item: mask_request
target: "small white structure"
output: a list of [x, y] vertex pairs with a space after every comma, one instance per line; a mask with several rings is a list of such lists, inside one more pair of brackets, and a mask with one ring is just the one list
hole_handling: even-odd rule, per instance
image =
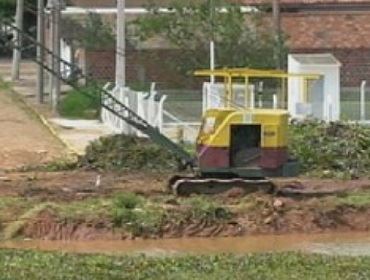
[[300, 77], [290, 77], [288, 83], [288, 110], [293, 118], [300, 118], [311, 117], [327, 121], [336, 121], [340, 119], [340, 70], [341, 64], [331, 53], [327, 53], [323, 54], [290, 54], [288, 57], [288, 73], [309, 73], [322, 75], [322, 78], [313, 82], [312, 85], [308, 85], [309, 90], [305, 91], [302, 91], [302, 81]]
[[[71, 46], [63, 39], [61, 39], [61, 49], [60, 53], [61, 55], [62, 61], [65, 61], [71, 64], [73, 63], [73, 55]], [[70, 77], [71, 73], [71, 67], [62, 62], [61, 63], [61, 69], [60, 69], [62, 77], [66, 79]]]

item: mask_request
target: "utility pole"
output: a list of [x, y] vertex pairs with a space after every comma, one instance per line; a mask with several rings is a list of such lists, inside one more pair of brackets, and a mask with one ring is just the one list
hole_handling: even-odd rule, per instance
[[24, 5], [24, 0], [17, 0], [17, 3], [15, 19], [15, 24], [16, 30], [14, 30], [13, 37], [15, 47], [13, 48], [13, 52], [12, 73], [12, 81], [19, 80], [20, 72], [21, 53], [22, 43], [22, 39], [21, 32], [17, 32], [19, 31], [23, 31], [23, 27]]
[[281, 27], [281, 21], [280, 0], [272, 0], [272, 6], [273, 22], [275, 39], [276, 45], [275, 52], [276, 68], [278, 69], [282, 69], [283, 65], [282, 64], [282, 48]]
[[38, 0], [37, 26], [37, 40], [39, 44], [37, 47], [37, 61], [39, 62], [38, 66], [37, 81], [37, 100], [39, 104], [43, 103], [44, 101], [44, 69], [43, 65], [45, 58], [45, 53], [43, 47], [41, 47], [45, 45], [45, 38], [44, 34], [45, 28], [44, 0]]
[[[214, 11], [215, 9], [213, 0], [210, 0], [210, 15], [211, 31], [210, 50], [210, 69], [213, 70], [215, 69], [215, 52], [214, 33]], [[211, 75], [210, 80], [211, 84], [213, 85], [215, 82], [215, 76], [213, 75]]]
[[125, 0], [117, 0], [117, 35], [116, 58], [116, 85], [121, 88], [124, 88], [126, 84], [126, 68], [125, 54], [126, 50], [125, 35]]
[[[132, 98], [129, 92], [126, 88], [126, 45], [125, 38], [126, 40], [125, 27], [125, 0], [117, 0], [117, 7], [116, 36], [116, 92], [120, 92], [119, 93], [120, 98], [126, 106], [130, 107]], [[134, 130], [126, 122], [122, 126], [122, 132], [127, 135], [130, 135], [134, 133]], [[131, 109], [135, 111], [135, 108], [131, 108]]]
[[62, 0], [49, 0], [48, 4], [48, 8], [50, 8], [51, 15], [52, 41], [52, 51], [53, 55], [52, 62], [52, 70], [53, 74], [51, 78], [52, 87], [51, 92], [51, 103], [53, 112], [55, 113], [57, 112], [60, 96], [61, 88], [61, 84], [60, 80], [61, 76], [61, 68], [60, 53], [61, 49], [60, 42], [61, 38], [60, 33], [61, 9], [62, 9]]
[[54, 80], [53, 85], [54, 83], [54, 86], [52, 94], [52, 109], [55, 114], [57, 111], [60, 98], [61, 86], [60, 78], [61, 76], [61, 63], [60, 59], [61, 53], [61, 46], [60, 42], [61, 38], [60, 30], [61, 10], [61, 0], [57, 0], [56, 3], [54, 10], [55, 14], [54, 19], [55, 17], [54, 30], [53, 46], [54, 60], [54, 70], [55, 75], [53, 76]]
[[[48, 0], [47, 7], [49, 11], [49, 15], [48, 20], [49, 21], [48, 28], [48, 47], [52, 52], [53, 48], [53, 44], [54, 32], [55, 13], [52, 12], [53, 4], [50, 2], [53, 0]], [[48, 94], [51, 101], [51, 97], [54, 86], [53, 83], [53, 76], [54, 76], [52, 72], [48, 72]], [[53, 56], [49, 53], [48, 58], [49, 68], [53, 70], [54, 70], [54, 61]]]

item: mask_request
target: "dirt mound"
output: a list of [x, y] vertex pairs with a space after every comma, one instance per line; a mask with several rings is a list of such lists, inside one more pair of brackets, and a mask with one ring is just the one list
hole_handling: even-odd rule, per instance
[[26, 224], [22, 231], [22, 235], [33, 239], [54, 240], [98, 240], [107, 239], [111, 240], [122, 239], [125, 237], [113, 232], [112, 225], [105, 221], [97, 221], [91, 222], [81, 221], [79, 222], [75, 221], [71, 222], [65, 221], [60, 221], [51, 211], [44, 211], [38, 215], [38, 217]]
[[[267, 234], [306, 233], [320, 233], [334, 231], [370, 231], [370, 223], [368, 217], [370, 214], [370, 208], [362, 209], [349, 206], [339, 207], [335, 209], [319, 210], [305, 208], [301, 209], [288, 209], [285, 206], [279, 210], [279, 207], [264, 209], [263, 213], [258, 213], [254, 212], [247, 215], [241, 215], [234, 220], [222, 223], [216, 223], [205, 220], [193, 221], [178, 223], [167, 223], [155, 234], [142, 234], [136, 237], [143, 238], [171, 238], [194, 237], [229, 237], [242, 236], [248, 234]], [[112, 222], [103, 219], [99, 220], [89, 221], [84, 220], [78, 221], [73, 221], [61, 220], [50, 211], [44, 211], [38, 215], [38, 217], [27, 223], [21, 231], [21, 235], [26, 238], [49, 240], [121, 240], [136, 238], [135, 235], [120, 228], [115, 228]], [[284, 201], [288, 208], [291, 203], [288, 201]]]
[[291, 144], [290, 149], [293, 155], [299, 159], [305, 172], [312, 173], [321, 177], [334, 177], [346, 179], [355, 178], [369, 174], [370, 166], [370, 128], [357, 124], [351, 124], [338, 122], [326, 123], [315, 121], [307, 121], [295, 124], [291, 126], [290, 133]]
[[177, 167], [177, 162], [174, 156], [167, 150], [151, 142], [150, 140], [136, 137], [121, 135], [113, 135], [115, 136], [103, 137], [95, 141], [86, 148], [86, 154], [80, 158], [79, 163], [80, 167], [86, 167], [95, 169], [110, 170], [152, 170], [164, 171], [175, 170]]

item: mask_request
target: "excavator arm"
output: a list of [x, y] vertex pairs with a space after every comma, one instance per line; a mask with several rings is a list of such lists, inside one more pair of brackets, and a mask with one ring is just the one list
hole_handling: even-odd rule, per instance
[[[163, 134], [156, 128], [150, 125], [149, 123], [120, 101], [106, 89], [100, 88], [99, 89], [101, 100], [101, 106], [139, 131], [148, 136], [153, 142], [170, 151], [178, 160], [181, 168], [194, 167], [195, 165], [195, 160], [191, 155], [180, 146]], [[41, 47], [44, 52], [55, 60], [57, 60], [64, 66], [68, 67], [78, 78], [82, 78], [91, 81], [90, 77], [84, 75], [79, 67], [57, 56], [45, 46], [41, 44], [30, 35], [18, 29], [9, 19], [1, 18], [0, 21], [0, 43], [2, 40], [9, 49], [18, 48], [24, 50], [36, 47]], [[47, 71], [54, 75], [58, 75], [58, 78], [66, 84], [77, 90], [81, 89], [77, 83], [57, 74], [49, 67], [45, 61], [40, 61], [36, 58], [30, 58], [36, 63], [41, 66]], [[9, 31], [19, 33], [23, 40], [23, 44], [19, 48], [15, 41], [9, 41]], [[96, 99], [95, 95], [85, 91], [80, 91], [89, 98]]]

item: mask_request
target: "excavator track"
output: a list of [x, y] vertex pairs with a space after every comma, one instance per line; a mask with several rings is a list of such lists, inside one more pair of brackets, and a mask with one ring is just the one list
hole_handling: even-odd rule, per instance
[[271, 181], [267, 179], [260, 179], [256, 180], [252, 179], [234, 178], [229, 179], [223, 178], [206, 178], [191, 176], [176, 176], [171, 178], [168, 186], [170, 191], [174, 194], [180, 196], [188, 196], [192, 194], [204, 194], [209, 195], [222, 193], [227, 191], [233, 188], [240, 188], [244, 190], [246, 194], [260, 191], [268, 193], [272, 193], [275, 191], [275, 187]]

